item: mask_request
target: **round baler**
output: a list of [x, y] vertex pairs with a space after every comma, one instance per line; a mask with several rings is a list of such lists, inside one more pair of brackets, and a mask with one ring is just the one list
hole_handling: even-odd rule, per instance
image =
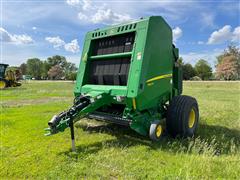
[[132, 22], [99, 29], [88, 32], [86, 36], [74, 91], [75, 99], [72, 107], [67, 110], [53, 117], [49, 122], [48, 135], [52, 135], [64, 130], [65, 128], [70, 127], [72, 140], [74, 150], [74, 132], [73, 123], [86, 116], [90, 119], [96, 119], [118, 124], [128, 126], [141, 135], [148, 136], [155, 141], [160, 140], [165, 130], [173, 136], [178, 136], [186, 137], [193, 136], [197, 128], [199, 117], [198, 104], [195, 98], [189, 96], [181, 95], [182, 91], [182, 71], [178, 61], [178, 49], [173, 45], [172, 36], [172, 30], [163, 18], [159, 16], [153, 16]]

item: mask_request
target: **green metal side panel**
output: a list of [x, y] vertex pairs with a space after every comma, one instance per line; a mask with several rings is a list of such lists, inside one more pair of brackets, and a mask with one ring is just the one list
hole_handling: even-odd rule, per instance
[[136, 34], [134, 47], [133, 50], [133, 55], [131, 61], [131, 65], [129, 73], [128, 86], [128, 92], [127, 96], [130, 98], [135, 98], [138, 94], [139, 84], [141, 76], [142, 71], [142, 67], [144, 55], [144, 51], [146, 39], [147, 35], [148, 21], [143, 21], [139, 23], [138, 22]]
[[76, 96], [80, 95], [81, 91], [81, 89], [83, 81], [85, 70], [88, 58], [88, 53], [91, 41], [90, 37], [90, 33], [87, 33], [86, 37], [85, 38], [82, 54], [80, 61], [79, 69], [77, 75], [76, 83], [74, 91], [75, 95]]
[[182, 72], [182, 67], [180, 66], [176, 66], [175, 68], [174, 66], [173, 81], [173, 87], [174, 85], [173, 92], [174, 96], [176, 96], [182, 94], [182, 82], [183, 80], [182, 75], [183, 77]]
[[94, 85], [87, 84], [83, 86], [82, 87], [81, 93], [86, 93], [86, 94], [94, 89], [96, 91], [110, 94], [112, 96], [126, 96], [127, 94], [127, 87], [125, 86], [117, 86], [101, 85], [96, 85], [98, 86]]
[[143, 63], [142, 63], [140, 83], [138, 84], [143, 84], [143, 88], [138, 90], [139, 94], [136, 100], [137, 105], [137, 109], [141, 110], [150, 108], [158, 106], [159, 102], [164, 99], [168, 99], [171, 95], [172, 91], [172, 78], [170, 77], [163, 78], [153, 81], [150, 83], [145, 83], [150, 79], [158, 77], [164, 75], [172, 75], [173, 67], [172, 39], [172, 34], [171, 29], [164, 20], [160, 17], [150, 17], [149, 24], [143, 58]]

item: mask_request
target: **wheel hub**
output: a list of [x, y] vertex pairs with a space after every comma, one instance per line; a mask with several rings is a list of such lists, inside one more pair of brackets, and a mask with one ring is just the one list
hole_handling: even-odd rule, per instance
[[162, 129], [161, 125], [158, 125], [156, 129], [156, 136], [159, 137], [160, 137], [162, 133]]
[[0, 89], [4, 89], [6, 85], [7, 84], [3, 81], [0, 81]]
[[192, 108], [189, 115], [189, 119], [188, 124], [189, 128], [192, 128], [194, 126], [195, 122], [195, 117], [196, 117], [194, 109]]

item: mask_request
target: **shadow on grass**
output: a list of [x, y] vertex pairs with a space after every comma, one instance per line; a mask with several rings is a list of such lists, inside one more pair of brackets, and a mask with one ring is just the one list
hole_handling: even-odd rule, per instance
[[235, 129], [231, 129], [221, 126], [200, 124], [198, 130], [196, 137], [190, 138], [173, 138], [166, 134], [160, 142], [154, 142], [150, 141], [148, 137], [141, 136], [132, 130], [128, 127], [111, 124], [104, 125], [93, 126], [81, 125], [77, 126], [87, 133], [100, 133], [109, 134], [116, 137], [115, 139], [103, 141], [85, 145], [80, 145], [76, 147], [76, 153], [72, 153], [71, 149], [65, 152], [61, 152], [60, 154], [63, 154], [72, 158], [76, 158], [96, 153], [100, 150], [104, 148], [110, 148], [114, 147], [121, 148], [128, 148], [128, 147], [141, 145], [146, 146], [151, 150], [156, 150], [160, 149], [167, 152], [177, 154], [175, 153], [194, 154], [205, 154], [213, 156], [224, 154], [233, 154], [239, 151], [240, 147], [240, 131]]

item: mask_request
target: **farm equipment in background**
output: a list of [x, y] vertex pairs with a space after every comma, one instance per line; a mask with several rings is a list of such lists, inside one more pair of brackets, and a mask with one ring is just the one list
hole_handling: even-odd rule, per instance
[[0, 64], [0, 89], [3, 89], [8, 87], [12, 87], [21, 86], [21, 83], [17, 81], [19, 79], [17, 78], [18, 74], [17, 71], [11, 70], [6, 71], [6, 70], [9, 65], [7, 64]]
[[74, 135], [74, 123], [84, 117], [105, 121], [128, 126], [138, 133], [145, 136], [149, 135], [150, 139], [157, 141], [162, 137], [166, 125], [167, 132], [174, 136], [179, 135], [183, 137], [193, 136], [198, 125], [199, 115], [198, 104], [195, 98], [181, 95], [182, 91], [182, 70], [178, 63], [178, 50], [172, 43], [172, 30], [162, 17], [157, 16], [142, 19], [133, 22], [95, 30], [87, 33], [86, 36], [74, 92], [75, 98], [73, 106], [69, 109], [55, 116], [48, 122], [47, 135], [52, 135], [61, 132], [70, 126], [72, 142], [72, 149], [75, 150]]

